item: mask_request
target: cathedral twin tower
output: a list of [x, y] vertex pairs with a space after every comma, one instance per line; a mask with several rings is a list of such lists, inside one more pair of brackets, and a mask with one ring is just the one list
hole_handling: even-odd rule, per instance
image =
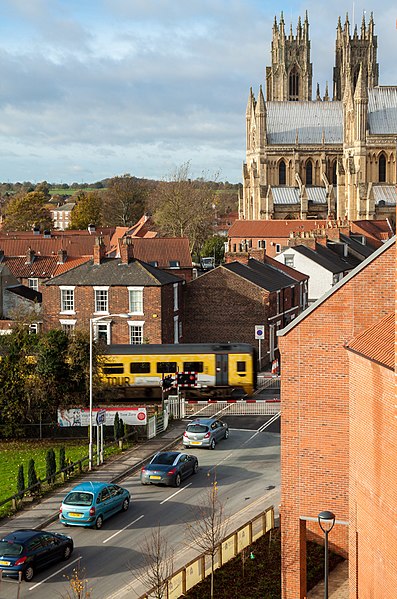
[[396, 198], [396, 166], [395, 162], [397, 127], [395, 113], [397, 106], [397, 87], [378, 87], [377, 38], [374, 34], [374, 22], [372, 14], [367, 26], [363, 15], [360, 34], [356, 25], [352, 36], [347, 16], [343, 27], [340, 18], [337, 23], [335, 61], [331, 102], [327, 86], [322, 100], [317, 84], [316, 100], [312, 101], [312, 65], [310, 57], [309, 23], [307, 13], [303, 22], [299, 18], [295, 36], [291, 28], [286, 34], [283, 15], [273, 25], [271, 52], [271, 66], [266, 67], [266, 102], [261, 87], [257, 99], [250, 90], [246, 114], [246, 162], [243, 169], [244, 188], [239, 208], [241, 218], [253, 220], [266, 219], [339, 218], [353, 220], [394, 217]]

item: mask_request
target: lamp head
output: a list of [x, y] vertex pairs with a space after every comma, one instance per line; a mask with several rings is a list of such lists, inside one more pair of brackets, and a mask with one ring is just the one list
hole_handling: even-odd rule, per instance
[[329, 511], [323, 511], [318, 514], [318, 522], [320, 527], [324, 533], [329, 533], [332, 529], [335, 523], [335, 514]]

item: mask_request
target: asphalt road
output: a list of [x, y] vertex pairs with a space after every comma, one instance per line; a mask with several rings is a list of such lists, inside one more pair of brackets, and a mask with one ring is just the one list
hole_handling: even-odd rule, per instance
[[[258, 513], [270, 505], [278, 506], [280, 478], [280, 448], [279, 419], [267, 426], [272, 417], [256, 416], [225, 417], [231, 430], [230, 438], [219, 443], [214, 451], [202, 449], [188, 449], [190, 453], [198, 456], [200, 467], [198, 474], [185, 480], [179, 489], [156, 486], [141, 486], [138, 475], [131, 476], [120, 483], [131, 491], [132, 500], [128, 512], [118, 514], [105, 522], [101, 530], [73, 528], [65, 528], [56, 522], [46, 528], [72, 535], [75, 545], [75, 550], [69, 562], [62, 562], [37, 574], [31, 583], [22, 583], [19, 598], [43, 599], [66, 598], [70, 589], [68, 581], [74, 568], [79, 564], [93, 599], [121, 599], [125, 597], [139, 597], [144, 590], [144, 552], [148, 535], [160, 525], [162, 534], [167, 538], [168, 547], [174, 551], [176, 569], [197, 555], [197, 548], [186, 533], [188, 525], [194, 526], [199, 506], [204, 506], [210, 483], [216, 478], [219, 490], [219, 497], [223, 504], [231, 531], [253, 516], [252, 511]], [[0, 599], [12, 599], [17, 596], [17, 583], [3, 582], [0, 586]]]

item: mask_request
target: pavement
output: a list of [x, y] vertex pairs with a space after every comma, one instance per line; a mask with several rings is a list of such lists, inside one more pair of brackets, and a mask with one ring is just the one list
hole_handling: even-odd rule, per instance
[[58, 518], [60, 505], [67, 492], [77, 484], [87, 480], [120, 483], [125, 478], [140, 469], [143, 464], [158, 451], [170, 449], [177, 445], [181, 440], [187, 422], [179, 420], [171, 422], [167, 430], [160, 435], [145, 442], [141, 442], [132, 448], [112, 458], [107, 459], [102, 465], [96, 467], [90, 472], [84, 472], [80, 475], [66, 482], [36, 504], [27, 506], [27, 509], [18, 512], [12, 517], [4, 519], [0, 522], [0, 534], [4, 535], [18, 528], [26, 528], [43, 529]]

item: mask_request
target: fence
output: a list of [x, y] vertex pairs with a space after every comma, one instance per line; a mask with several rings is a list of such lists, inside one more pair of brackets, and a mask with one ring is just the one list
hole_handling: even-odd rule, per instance
[[257, 385], [258, 389], [266, 389], [264, 388], [273, 389], [280, 389], [280, 382], [281, 378], [280, 376], [264, 375], [258, 375], [257, 380]]
[[[274, 528], [274, 506], [271, 506], [260, 514], [227, 536], [219, 545], [215, 557], [215, 569], [220, 567], [235, 557], [259, 538]], [[177, 599], [182, 596], [193, 587], [202, 581], [211, 574], [211, 556], [202, 554], [174, 573], [167, 581], [164, 599]], [[149, 592], [141, 596], [140, 599], [153, 599], [157, 596], [152, 588]]]
[[192, 417], [206, 417], [234, 415], [274, 415], [280, 412], [280, 401], [252, 400], [241, 400], [230, 402], [226, 401], [206, 402], [187, 402], [185, 406], [186, 415]]

